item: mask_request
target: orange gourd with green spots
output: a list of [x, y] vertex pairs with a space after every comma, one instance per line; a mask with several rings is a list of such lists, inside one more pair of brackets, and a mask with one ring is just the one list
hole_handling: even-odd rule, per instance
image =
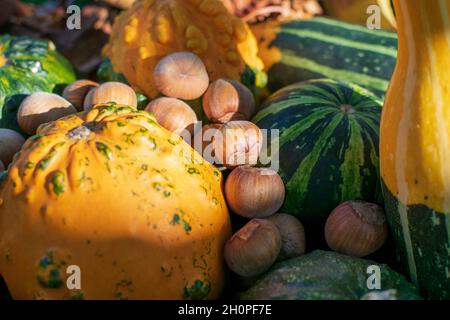
[[[221, 191], [222, 177], [220, 172], [208, 163], [179, 137], [170, 133], [158, 125], [151, 114], [124, 106], [109, 104], [96, 106], [92, 111], [72, 115], [40, 127], [36, 135], [28, 139], [7, 172], [2, 173], [0, 185], [0, 271], [14, 299], [193, 299], [218, 298], [224, 285], [223, 246], [231, 231], [228, 211]], [[68, 278], [67, 269], [72, 264], [81, 269], [81, 289], [69, 290], [66, 284]]]
[[115, 71], [124, 75], [130, 84], [144, 92], [148, 97], [155, 97], [157, 93], [152, 78], [153, 69], [160, 59], [171, 53], [179, 51], [190, 51], [196, 53], [206, 65], [211, 80], [222, 78], [241, 80], [248, 66], [255, 70], [263, 70], [263, 62], [257, 57], [258, 48], [256, 40], [248, 26], [238, 18], [230, 14], [220, 0], [144, 0], [136, 2], [132, 8], [124, 12], [115, 20], [110, 41], [105, 51], [111, 60]]

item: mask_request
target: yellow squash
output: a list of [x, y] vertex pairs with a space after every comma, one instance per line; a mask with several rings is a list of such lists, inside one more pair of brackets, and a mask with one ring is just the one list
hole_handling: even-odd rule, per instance
[[[40, 127], [36, 135], [28, 139], [6, 174], [2, 176], [0, 188], [0, 270], [14, 299], [202, 299], [219, 297], [224, 285], [223, 247], [231, 232], [228, 213], [222, 192], [222, 177], [220, 172], [202, 158], [177, 135], [173, 135], [158, 125], [151, 114], [125, 106], [110, 104], [98, 105], [91, 111], [72, 115]], [[76, 283], [76, 273], [68, 266], [78, 266], [81, 271], [81, 290], [67, 285]]]
[[389, 88], [383, 111], [381, 129], [381, 171], [388, 218], [397, 246], [398, 257], [414, 282], [419, 284], [428, 297], [450, 299], [450, 94], [450, 0], [432, 0], [422, 1], [394, 0], [397, 16], [399, 40], [398, 63]]
[[138, 88], [150, 97], [154, 97], [158, 94], [152, 78], [153, 70], [160, 59], [171, 53], [179, 51], [190, 51], [198, 54], [206, 66], [211, 80], [226, 78], [240, 80], [247, 65], [257, 70], [263, 70], [263, 62], [257, 57], [258, 47], [256, 40], [247, 25], [238, 18], [230, 14], [220, 0], [142, 0], [135, 3], [132, 8], [123, 12], [115, 21], [109, 43], [104, 52], [110, 57], [115, 71], [124, 74], [131, 85]]
[[391, 0], [321, 0], [326, 14], [340, 20], [363, 25], [366, 25], [368, 19], [374, 12], [367, 13], [369, 6], [376, 5], [380, 8], [381, 18], [381, 27], [384, 29], [395, 29], [396, 27], [395, 15], [392, 9]]

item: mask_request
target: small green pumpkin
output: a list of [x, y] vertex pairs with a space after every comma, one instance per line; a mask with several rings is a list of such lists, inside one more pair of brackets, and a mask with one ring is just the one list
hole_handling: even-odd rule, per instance
[[[291, 259], [277, 264], [263, 276], [259, 278], [251, 288], [239, 295], [239, 299], [250, 300], [355, 300], [421, 300], [418, 290], [402, 276], [386, 265], [377, 263], [373, 261], [352, 257], [328, 251], [315, 251], [306, 255]], [[369, 289], [367, 284], [376, 285], [375, 280], [371, 275], [375, 276], [379, 270], [380, 289]]]
[[17, 37], [8, 35], [0, 36], [0, 128], [8, 128], [21, 132], [17, 123], [17, 111], [20, 104], [26, 96], [37, 91], [56, 92], [61, 91], [68, 84], [76, 80], [74, 70], [70, 63], [61, 55], [56, 51], [53, 43], [47, 40], [35, 39], [28, 37]]

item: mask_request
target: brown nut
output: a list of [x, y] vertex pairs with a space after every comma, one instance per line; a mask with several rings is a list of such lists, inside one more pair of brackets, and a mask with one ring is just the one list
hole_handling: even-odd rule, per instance
[[14, 155], [21, 149], [23, 144], [25, 143], [25, 139], [20, 134], [15, 131], [8, 129], [4, 128], [0, 128], [0, 160], [3, 164], [6, 169], [13, 159]]
[[213, 122], [224, 123], [237, 120], [250, 120], [255, 112], [255, 100], [253, 95], [249, 89], [236, 80], [231, 80], [219, 79], [211, 83], [211, 84], [203, 97], [203, 109], [209, 120]]
[[102, 84], [98, 87], [93, 89], [86, 95], [84, 103], [84, 110], [91, 110], [94, 105], [114, 102], [115, 103], [133, 107], [133, 108], [137, 108], [137, 97], [135, 91], [129, 86], [125, 84], [118, 82], [107, 82]]
[[208, 87], [209, 83], [209, 77], [205, 66], [199, 57], [193, 53], [189, 52], [176, 52], [165, 57], [157, 64], [154, 70], [153, 77], [155, 85], [158, 91], [167, 96], [187, 100], [193, 100], [201, 97]]
[[282, 213], [278, 213], [274, 215], [267, 218], [270, 221], [276, 225], [280, 233], [282, 240], [282, 247], [279, 255], [278, 260], [283, 260], [291, 258], [305, 254], [305, 232], [304, 228], [302, 224], [298, 219], [291, 215]]
[[41, 124], [57, 120], [63, 117], [77, 112], [76, 108], [67, 100], [57, 95], [44, 92], [36, 92], [26, 98], [20, 105], [17, 115], [17, 120], [20, 127], [24, 132], [30, 135], [33, 135]]
[[383, 208], [376, 204], [360, 201], [348, 201], [338, 206], [330, 215], [327, 220], [325, 228], [325, 237], [328, 244], [331, 249], [338, 252], [357, 257], [363, 257], [371, 254], [378, 250], [385, 242], [388, 234], [385, 215]]
[[242, 228], [235, 233], [227, 242], [225, 246], [225, 259], [230, 269], [241, 276], [246, 277], [250, 277], [259, 275], [268, 270], [276, 260], [281, 248], [281, 237], [277, 228], [272, 222], [262, 219], [252, 219]]
[[99, 86], [99, 84], [95, 82], [88, 80], [78, 80], [67, 86], [63, 92], [63, 97], [68, 101], [79, 111], [83, 111], [83, 104], [86, 96], [90, 90]]
[[154, 100], [149, 103], [145, 109], [145, 111], [152, 113], [160, 125], [166, 129], [174, 133], [179, 134], [186, 130], [188, 133], [192, 133], [194, 124], [197, 122], [197, 116], [190, 106], [178, 99], [174, 98], [163, 97]]
[[242, 166], [234, 169], [228, 177], [225, 184], [225, 196], [228, 204], [232, 211], [242, 216], [249, 218], [260, 218], [267, 217], [275, 213], [279, 210], [283, 203], [285, 195], [285, 187], [281, 178], [276, 172], [268, 168], [256, 168], [248, 166]]
[[230, 168], [242, 165], [254, 165], [257, 163], [263, 144], [263, 138], [261, 130], [253, 123], [246, 121], [232, 121], [220, 126], [213, 139], [213, 147], [216, 158], [219, 164]]

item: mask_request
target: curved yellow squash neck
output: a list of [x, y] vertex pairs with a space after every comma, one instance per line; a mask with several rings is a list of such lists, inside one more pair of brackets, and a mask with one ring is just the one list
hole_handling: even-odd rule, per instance
[[382, 117], [381, 134], [381, 169], [383, 179], [389, 190], [405, 205], [423, 204], [439, 212], [450, 212], [450, 0], [431, 0], [423, 1], [395, 0], [398, 23], [399, 43], [398, 61], [386, 99]]

